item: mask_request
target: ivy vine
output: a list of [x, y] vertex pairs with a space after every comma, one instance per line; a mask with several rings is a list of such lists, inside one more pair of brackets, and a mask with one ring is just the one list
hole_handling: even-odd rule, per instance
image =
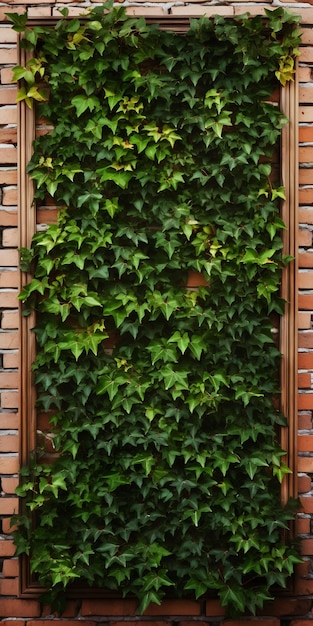
[[[283, 535], [294, 514], [294, 504], [280, 505], [280, 483], [287, 471], [276, 431], [286, 422], [272, 400], [279, 392], [279, 353], [273, 337], [273, 316], [283, 314], [284, 304], [280, 297], [281, 271], [288, 260], [282, 257], [280, 201], [285, 195], [270, 165], [285, 118], [270, 97], [277, 85], [292, 79], [299, 34], [295, 18], [280, 7], [262, 17], [195, 19], [183, 36], [126, 16], [124, 8], [95, 7], [86, 20], [61, 18], [55, 27], [27, 27], [26, 16], [11, 15], [15, 29], [24, 32], [23, 46], [36, 52], [26, 66], [15, 68], [15, 77], [22, 81], [18, 99], [38, 103], [39, 111], [53, 126], [52, 132], [37, 139], [28, 169], [36, 187], [36, 200], [43, 201], [49, 193], [60, 208], [58, 223], [34, 235], [31, 250], [23, 250], [22, 267], [33, 272], [33, 278], [20, 294], [25, 314], [36, 310], [37, 357], [33, 367], [40, 411], [49, 412], [51, 430], [43, 435], [55, 444], [56, 461], [48, 464], [44, 450], [37, 449], [18, 490], [25, 504], [14, 536], [18, 554], [29, 553], [33, 572], [48, 589], [48, 600], [57, 601], [74, 581], [138, 597], [141, 612], [152, 602], [160, 603], [165, 593], [197, 597], [216, 592], [229, 611], [254, 612], [269, 598], [272, 585], [284, 586], [300, 557]], [[203, 286], [191, 290], [187, 285], [189, 271], [201, 273]]]

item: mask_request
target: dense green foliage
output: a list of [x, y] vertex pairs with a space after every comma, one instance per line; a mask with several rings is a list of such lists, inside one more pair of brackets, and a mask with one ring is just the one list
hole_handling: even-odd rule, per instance
[[[280, 8], [261, 17], [193, 21], [185, 36], [148, 27], [143, 20], [129, 19], [121, 8], [104, 12], [96, 8], [87, 21], [61, 19], [54, 28], [26, 29], [24, 17], [14, 16], [15, 28], [24, 31], [24, 46], [36, 49], [36, 58], [14, 72], [24, 82], [18, 98], [39, 101], [39, 112], [55, 126], [51, 133], [36, 140], [29, 171], [36, 185], [36, 199], [43, 200], [48, 192], [61, 208], [58, 224], [34, 235], [31, 251], [24, 251], [23, 268], [32, 267], [33, 279], [20, 294], [27, 314], [33, 308], [37, 313], [36, 334], [38, 349], [34, 370], [39, 409], [50, 413], [57, 459], [52, 466], [44, 462], [38, 449], [18, 491], [26, 503], [15, 536], [18, 553], [30, 553], [32, 570], [50, 590], [49, 600], [59, 596], [74, 580], [139, 597], [141, 612], [152, 602], [160, 603], [164, 593], [200, 596], [213, 591], [229, 609], [254, 611], [268, 598], [271, 585], [284, 586], [298, 558], [294, 549], [282, 540], [293, 514], [291, 504], [284, 508], [280, 505], [280, 482], [287, 471], [276, 433], [285, 420], [272, 401], [278, 390], [279, 353], [273, 338], [271, 316], [283, 313], [279, 292], [283, 260], [279, 206], [284, 190], [273, 182], [271, 159], [285, 120], [278, 107], [267, 100], [276, 86], [292, 78], [295, 49], [299, 40], [294, 18]], [[189, 270], [201, 272], [208, 284], [196, 290], [185, 287]]]

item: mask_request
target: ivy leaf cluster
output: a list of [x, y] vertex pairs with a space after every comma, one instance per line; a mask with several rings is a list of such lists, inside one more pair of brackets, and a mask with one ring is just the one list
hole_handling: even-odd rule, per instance
[[[28, 29], [24, 17], [14, 16], [15, 28], [24, 32], [23, 46], [36, 52], [25, 68], [17, 67], [15, 76], [24, 82], [18, 98], [39, 102], [39, 111], [53, 126], [51, 133], [36, 140], [28, 170], [35, 183], [38, 202], [51, 195], [60, 208], [58, 223], [34, 235], [31, 250], [23, 250], [23, 267], [33, 271], [33, 278], [20, 294], [25, 314], [36, 310], [37, 357], [33, 367], [39, 410], [49, 413], [51, 429], [43, 435], [56, 448], [55, 462], [47, 463], [44, 448], [35, 451], [18, 492], [25, 504], [15, 535], [17, 552], [30, 554], [32, 571], [49, 590], [48, 599], [56, 601], [74, 581], [136, 596], [142, 613], [151, 602], [160, 603], [165, 593], [196, 597], [216, 593], [231, 612], [255, 612], [269, 596], [272, 585], [284, 586], [299, 559], [295, 548], [284, 540], [295, 506], [280, 504], [280, 482], [287, 471], [277, 433], [286, 420], [273, 402], [279, 391], [279, 354], [273, 333], [273, 319], [283, 313], [284, 304], [280, 297], [281, 272], [287, 261], [282, 255], [280, 201], [285, 194], [271, 164], [285, 118], [270, 97], [278, 83], [291, 79], [299, 36], [295, 18], [279, 7], [262, 17], [195, 19], [183, 36], [126, 16], [124, 9], [105, 6], [94, 9], [87, 20], [61, 18], [55, 27]], [[188, 288], [190, 271], [202, 275], [200, 288]]]

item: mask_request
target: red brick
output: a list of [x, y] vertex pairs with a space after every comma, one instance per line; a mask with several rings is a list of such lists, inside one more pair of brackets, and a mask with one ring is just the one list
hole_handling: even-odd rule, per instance
[[[0, 105], [4, 105], [15, 104], [16, 102], [17, 93], [17, 89], [16, 85], [11, 87], [0, 87]], [[0, 36], [1, 34], [1, 28], [0, 30]]]
[[261, 618], [253, 618], [253, 622], [249, 617], [245, 618], [241, 618], [240, 620], [227, 620], [223, 621], [223, 625], [228, 626], [243, 626], [246, 624], [249, 626], [280, 626], [280, 620], [273, 618], [271, 619], [267, 617]]
[[15, 228], [10, 228], [3, 230], [2, 237], [2, 245], [5, 247], [18, 247], [19, 243], [19, 237], [18, 230]]
[[[295, 578], [295, 593], [299, 595], [304, 596], [309, 595], [313, 593], [313, 579], [301, 579]], [[289, 624], [289, 626], [303, 626], [312, 626], [312, 620], [309, 621], [304, 619], [302, 620], [292, 620]]]
[[[299, 229], [298, 240], [298, 245], [302, 247], [305, 247], [310, 248], [312, 244], [312, 231], [307, 228], [301, 228]], [[311, 189], [312, 193], [312, 202], [313, 200], [313, 189]], [[299, 195], [301, 196], [301, 191]]]
[[[5, 559], [3, 563], [2, 573], [5, 578], [14, 577], [18, 576], [19, 574], [19, 561], [16, 557], [12, 559]], [[15, 626], [16, 622], [14, 622], [14, 626]], [[3, 622], [0, 623], [3, 624]]]
[[302, 352], [298, 354], [298, 363], [299, 369], [306, 369], [310, 370], [313, 369], [313, 354], [312, 352], [310, 353]]
[[[80, 607], [80, 599], [75, 600], [67, 600], [65, 609], [62, 613], [62, 619], [69, 618], [74, 618], [78, 615]], [[50, 605], [43, 605], [41, 615], [42, 618], [51, 616], [54, 612]], [[85, 621], [81, 623], [81, 626], [85, 623]], [[64, 623], [63, 626], [67, 626]], [[106, 624], [109, 626], [109, 623]]]
[[[301, 508], [302, 506], [301, 511], [302, 512], [309, 514], [313, 513], [313, 496], [308, 496], [306, 497], [302, 497], [300, 498]], [[313, 546], [313, 539], [309, 541], [312, 541], [312, 548]], [[313, 556], [313, 551], [312, 554]], [[311, 553], [306, 553], [309, 554]]]
[[309, 252], [307, 251], [305, 252], [300, 252], [299, 255], [299, 267], [302, 268], [309, 268], [313, 269], [313, 252]]
[[[0, 413], [0, 429], [11, 430], [15, 430], [19, 428], [19, 415], [16, 413]], [[0, 473], [1, 475], [1, 470]]]
[[[56, 626], [56, 624], [60, 624], [63, 626], [95, 626], [96, 622], [92, 621], [84, 621], [76, 619], [68, 619], [65, 621], [60, 622], [55, 619], [36, 619], [36, 621], [30, 620], [27, 621], [27, 626]], [[62, 613], [62, 619], [65, 617]]]
[[[18, 224], [18, 219], [17, 210], [15, 209], [6, 209], [4, 210], [0, 210], [0, 225], [3, 226], [17, 226]], [[1, 170], [0, 172], [0, 184], [1, 182]]]
[[16, 599], [0, 598], [0, 615], [3, 617], [22, 617], [26, 618], [31, 617], [35, 618], [40, 616], [40, 605], [39, 601], [30, 599]]
[[312, 428], [312, 412], [308, 412], [303, 414], [299, 414], [298, 419], [298, 426], [299, 430], [311, 430]]
[[19, 357], [18, 353], [7, 353], [3, 354], [3, 368], [6, 369], [14, 369], [19, 367]]
[[14, 497], [4, 497], [4, 496], [0, 498], [0, 515], [12, 515], [17, 514], [18, 510], [19, 502], [18, 498]]
[[301, 452], [312, 452], [313, 450], [313, 435], [299, 435], [298, 438], [298, 451]]
[[0, 250], [0, 266], [4, 267], [13, 266], [18, 266], [19, 264], [19, 257], [18, 250], [2, 250], [4, 249]]
[[[16, 105], [12, 105], [14, 106], [1, 106], [0, 109], [0, 124], [6, 125], [7, 124], [16, 124], [17, 122], [17, 109]], [[15, 157], [15, 161], [7, 161], [1, 160], [0, 162], [4, 163], [7, 162], [11, 163], [12, 162], [17, 162]]]
[[0, 333], [0, 349], [15, 349], [19, 347], [19, 337], [17, 332], [6, 332], [6, 331]]
[[[298, 285], [299, 289], [313, 289], [313, 271], [308, 270], [304, 272], [299, 272], [298, 277]], [[312, 234], [311, 232], [310, 237], [312, 240]], [[304, 244], [302, 243], [302, 245], [306, 245]]]
[[299, 410], [312, 409], [313, 409], [313, 393], [309, 393], [305, 394], [299, 394], [298, 401], [298, 406]]
[[2, 435], [0, 430], [0, 452], [18, 452], [19, 450], [19, 437], [16, 435]]
[[[299, 191], [299, 201], [300, 205], [305, 205], [312, 204], [313, 200], [313, 189], [311, 188], [300, 188]], [[301, 239], [300, 237], [299, 245], [308, 245], [306, 244], [302, 244]], [[301, 230], [300, 233], [301, 235]]]
[[10, 578], [8, 579], [0, 579], [0, 595], [5, 596], [17, 596], [19, 592], [19, 583], [18, 579]]
[[[0, 557], [9, 557], [14, 556], [16, 548], [12, 540], [6, 539], [0, 541]], [[9, 616], [11, 616], [6, 614], [2, 613], [1, 604], [1, 597], [0, 600], [0, 615], [1, 615], [5, 617]]]
[[299, 309], [308, 310], [312, 310], [313, 308], [313, 295], [311, 294], [299, 294], [298, 299], [298, 303]]
[[302, 331], [298, 333], [298, 342], [299, 348], [313, 348], [313, 332], [312, 330], [308, 330], [306, 331]]
[[278, 616], [293, 615], [297, 616], [302, 615], [306, 615], [310, 609], [310, 600], [308, 599], [284, 597], [280, 597], [275, 599], [274, 601], [266, 602], [264, 608], [260, 613], [265, 616], [265, 615]]
[[308, 373], [302, 373], [298, 374], [298, 386], [300, 389], [304, 389], [306, 388], [310, 389], [311, 387], [311, 375]]
[[[297, 620], [292, 620], [289, 625], [290, 626], [312, 626], [312, 619], [295, 619]], [[304, 594], [311, 593], [312, 593], [313, 585], [313, 581], [311, 580], [306, 582], [311, 582], [312, 584], [310, 587], [311, 591], [304, 592], [306, 593]]]
[[3, 533], [8, 535], [12, 535], [12, 532], [17, 528], [16, 526], [12, 524], [12, 518], [10, 517], [4, 517], [2, 521], [2, 527]]
[[[19, 315], [18, 311], [4, 311], [2, 315], [1, 324], [1, 328], [4, 329], [14, 329], [18, 328], [19, 324]], [[2, 275], [0, 272], [0, 280], [1, 282], [1, 277]], [[14, 365], [15, 368], [18, 365]]]
[[298, 329], [310, 329], [312, 326], [312, 318], [311, 313], [303, 312], [299, 312], [298, 315]]
[[298, 479], [298, 489], [299, 493], [305, 493], [311, 491], [311, 478], [308, 476], [299, 476]]
[[[303, 539], [301, 540], [300, 549], [300, 554], [303, 555], [313, 555], [313, 539]], [[310, 512], [313, 512], [313, 507], [312, 505], [312, 511]]]
[[111, 599], [113, 600], [103, 599], [84, 599], [82, 603], [81, 614], [83, 616], [102, 615], [106, 616], [115, 615], [123, 616], [121, 615], [128, 615], [126, 616], [134, 615], [138, 604], [136, 600], [119, 600]]
[[12, 68], [8, 67], [7, 67], [0, 70], [0, 76], [1, 84], [10, 84], [14, 81]]
[[306, 534], [310, 534], [310, 519], [308, 518], [298, 518], [296, 522], [296, 532], [298, 535], [303, 534], [308, 535]]
[[[0, 458], [0, 464], [1, 474], [8, 474], [8, 475], [17, 473], [19, 470], [19, 460], [17, 454], [16, 456], [10, 455], [2, 455], [1, 453]], [[12, 554], [6, 555], [7, 556], [13, 556], [13, 552]], [[1, 541], [0, 543], [0, 548], [1, 546]]]
[[19, 481], [18, 477], [2, 477], [1, 482], [1, 486], [4, 493], [9, 494], [14, 494], [19, 482]]
[[3, 194], [2, 201], [3, 206], [17, 205], [18, 201], [18, 192], [16, 188], [5, 187], [3, 190]]
[[164, 600], [160, 606], [153, 604], [150, 605], [145, 612], [145, 616], [150, 615], [179, 616], [200, 615], [201, 611], [201, 607], [200, 603], [192, 600], [169, 600]]

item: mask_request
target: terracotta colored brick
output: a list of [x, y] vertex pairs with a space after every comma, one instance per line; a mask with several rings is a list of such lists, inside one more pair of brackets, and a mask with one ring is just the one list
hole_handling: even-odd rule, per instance
[[18, 579], [14, 579], [12, 578], [10, 579], [0, 579], [0, 595], [5, 596], [17, 596], [19, 592], [19, 583]]
[[106, 616], [115, 615], [123, 616], [125, 615], [129, 616], [134, 615], [138, 604], [136, 600], [118, 600], [114, 599], [110, 600], [106, 599], [83, 599], [81, 610], [81, 616], [102, 615]]
[[[12, 535], [13, 531], [16, 530], [17, 527], [12, 523], [12, 517], [6, 517], [2, 519], [2, 529], [3, 533], [8, 535]], [[1, 500], [0, 503], [1, 505]]]
[[1, 486], [3, 491], [7, 494], [14, 494], [19, 482], [19, 481], [18, 477], [2, 477], [1, 482]]
[[[62, 613], [62, 619], [69, 618], [76, 618], [79, 613], [80, 605], [80, 599], [67, 600], [65, 609]], [[44, 604], [46, 605], [42, 605], [41, 618], [48, 617], [53, 614], [53, 610], [50, 605]], [[86, 622], [83, 620], [81, 626]], [[66, 626], [65, 622], [62, 626]], [[109, 626], [109, 623], [106, 624]]]
[[0, 598], [0, 613], [2, 617], [22, 617], [26, 618], [31, 617], [35, 618], [40, 616], [40, 605], [39, 601], [30, 599], [19, 599]]
[[197, 16], [203, 15], [212, 16], [216, 14], [226, 16], [230, 16], [234, 15], [234, 8], [230, 6], [214, 6], [190, 5], [185, 5], [183, 6], [172, 6], [171, 10], [171, 14], [178, 16], [199, 17]]
[[19, 264], [19, 255], [17, 250], [0, 250], [0, 266], [4, 267], [13, 266], [18, 266]]
[[18, 333], [16, 332], [4, 332], [0, 333], [0, 349], [15, 349], [19, 347], [19, 340]]
[[313, 142], [313, 127], [304, 125], [303, 126], [299, 126], [299, 142], [302, 143], [308, 143]]
[[305, 63], [307, 62], [309, 63], [313, 61], [313, 50], [309, 47], [301, 47], [300, 51], [301, 53], [301, 57], [300, 55], [301, 62]]
[[[0, 458], [0, 470], [1, 474], [8, 474], [8, 475], [17, 473], [19, 469], [19, 462], [18, 455], [9, 455], [11, 454], [3, 455], [1, 453]], [[0, 545], [1, 547], [1, 543], [0, 541]], [[8, 555], [6, 556], [10, 556], [12, 555]]]
[[309, 163], [313, 162], [313, 147], [307, 146], [303, 147], [300, 147], [299, 150], [299, 162], [302, 163]]
[[17, 183], [17, 170], [10, 170], [6, 168], [2, 168], [4, 169], [0, 169], [0, 185], [13, 185]]
[[[305, 189], [300, 188], [299, 191], [299, 201], [300, 205], [308, 205], [313, 203], [313, 189], [311, 188], [303, 188]], [[302, 244], [301, 240], [300, 239], [299, 244], [300, 245], [308, 245], [306, 244]]]
[[17, 497], [1, 497], [0, 500], [0, 515], [13, 515], [17, 513], [19, 505], [19, 501]]
[[3, 368], [6, 369], [14, 369], [19, 367], [19, 354], [17, 353], [7, 353], [3, 354]]
[[2, 435], [0, 430], [0, 452], [18, 452], [19, 450], [19, 436], [15, 435]]
[[311, 387], [311, 375], [307, 373], [300, 373], [298, 376], [298, 387], [301, 389], [306, 389], [306, 388], [310, 389]]
[[313, 452], [313, 435], [299, 435], [298, 440], [298, 451], [301, 452]]
[[16, 105], [8, 106], [10, 105], [6, 106], [1, 106], [0, 109], [0, 124], [16, 124], [17, 122], [17, 109]]
[[313, 409], [313, 393], [309, 393], [305, 394], [299, 394], [298, 401], [298, 406], [299, 410], [308, 409]]
[[[0, 269], [0, 288], [10, 287], [13, 288], [18, 288], [20, 284], [20, 273], [17, 271], [1, 271]], [[4, 328], [3, 325], [2, 328]]]
[[298, 299], [298, 303], [299, 309], [308, 310], [312, 310], [313, 308], [313, 294], [299, 294]]
[[299, 261], [299, 267], [302, 268], [309, 268], [313, 269], [313, 252], [307, 252], [300, 252], [298, 257]]
[[18, 576], [19, 572], [19, 562], [17, 558], [12, 558], [14, 559], [5, 559], [3, 563], [3, 566], [2, 573], [5, 578], [14, 577]]
[[[19, 324], [19, 312], [17, 311], [4, 311], [2, 315], [1, 324], [1, 328], [4, 329], [13, 329], [18, 328]], [[0, 274], [0, 279], [1, 277], [1, 272]]]
[[17, 247], [19, 244], [19, 239], [18, 230], [15, 228], [11, 228], [3, 230], [2, 237], [2, 245], [5, 247]]
[[298, 363], [299, 369], [309, 369], [309, 370], [313, 369], [313, 353], [307, 353], [303, 352], [298, 354]]
[[298, 315], [298, 329], [310, 329], [312, 325], [312, 320], [311, 313], [305, 312], [299, 312]]
[[17, 81], [14, 81], [14, 80], [12, 68], [8, 67], [4, 68], [3, 67], [0, 71], [0, 76], [1, 84], [10, 84]]
[[[4, 209], [0, 210], [0, 226], [17, 226], [18, 222], [18, 218], [17, 211], [16, 209]], [[1, 180], [1, 170], [0, 172], [0, 182]]]
[[312, 413], [310, 412], [306, 412], [308, 413], [299, 414], [298, 419], [298, 426], [299, 430], [311, 430], [312, 428]]
[[[0, 541], [0, 557], [9, 557], [14, 556], [15, 552], [15, 545], [14, 545], [12, 540], [6, 539]], [[1, 608], [0, 609], [0, 614], [4, 616], [10, 616], [8, 615], [3, 614]], [[0, 608], [1, 606], [1, 597], [0, 599]], [[1, 500], [0, 503], [1, 505]]]
[[16, 188], [6, 187], [4, 187], [3, 191], [2, 202], [3, 206], [17, 205], [18, 199], [18, 192]]
[[17, 127], [15, 126], [10, 126], [2, 128], [1, 127], [0, 136], [0, 142], [3, 144], [17, 144]]
[[0, 43], [16, 43], [17, 41], [17, 33], [10, 28], [8, 27], [1, 27], [0, 30]]
[[[313, 234], [311, 230], [308, 229], [310, 228], [301, 228], [299, 229], [298, 240], [298, 245], [304, 248], [306, 247], [309, 248], [312, 246], [312, 238]], [[313, 199], [313, 188], [312, 190], [312, 201]]]
[[[313, 107], [309, 106], [300, 106], [299, 109], [299, 122], [312, 122], [313, 120]], [[311, 53], [312, 59], [313, 62], [313, 49]]]
[[[17, 51], [16, 47], [10, 47], [12, 48], [6, 47], [8, 48], [2, 48], [1, 51], [1, 62], [3, 65], [12, 64], [16, 65], [18, 61], [17, 56]], [[9, 12], [8, 9], [7, 12]]]
[[298, 489], [299, 493], [305, 493], [311, 491], [311, 480], [310, 476], [306, 476], [299, 476], [298, 479]]
[[[312, 496], [308, 496], [306, 497], [302, 497], [300, 498], [301, 506], [301, 512], [303, 512], [309, 514], [313, 513], [313, 498]], [[310, 552], [305, 552], [307, 553], [302, 553], [305, 554], [311, 554]], [[313, 539], [311, 540], [312, 544], [312, 548], [313, 548]], [[312, 553], [313, 556], [313, 551]]]
[[[16, 104], [17, 90], [16, 86], [11, 86], [13, 87], [0, 87], [0, 105], [3, 105]], [[1, 34], [1, 29], [0, 31], [0, 36]]]
[[[304, 272], [303, 271], [298, 274], [298, 285], [299, 289], [313, 289], [313, 271], [306, 270], [308, 271]], [[310, 233], [310, 239], [312, 239], [312, 233]], [[301, 245], [305, 245], [303, 241]], [[311, 244], [306, 244], [309, 245]]]
[[[68, 16], [71, 17], [78, 17], [86, 15], [88, 15], [89, 11], [87, 7], [79, 7], [71, 6], [69, 7]], [[52, 11], [52, 16], [55, 17], [59, 17], [60, 15], [58, 8], [53, 8]], [[70, 0], [66, 0], [67, 2]]]
[[296, 534], [301, 535], [309, 535], [310, 533], [310, 519], [308, 518], [299, 518], [296, 522]]

